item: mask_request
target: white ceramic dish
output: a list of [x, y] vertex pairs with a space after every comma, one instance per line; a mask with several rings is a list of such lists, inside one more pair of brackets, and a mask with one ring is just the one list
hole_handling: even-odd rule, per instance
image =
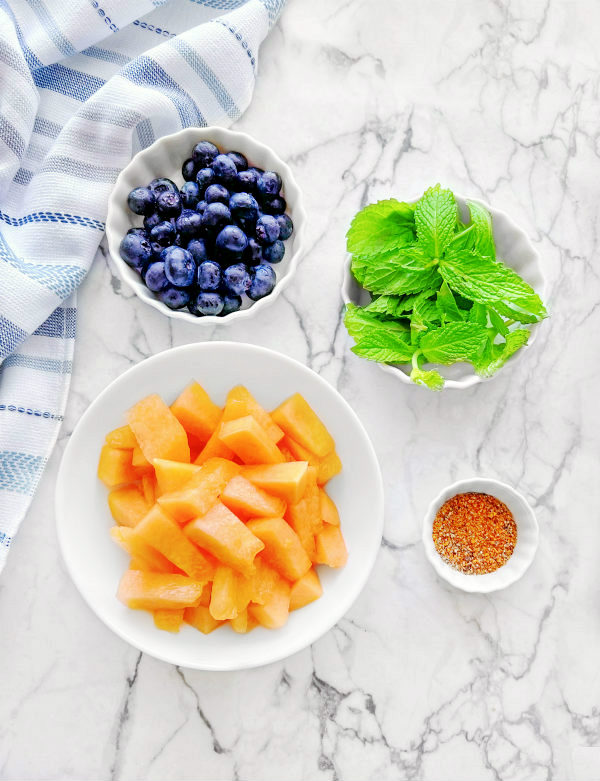
[[[284, 355], [256, 346], [225, 342], [212, 342], [184, 346], [163, 352], [136, 365], [112, 382], [86, 410], [71, 437], [63, 457], [56, 486], [56, 510], [58, 538], [66, 566], [84, 599], [101, 620], [119, 636], [137, 648], [157, 658], [186, 667], [207, 670], [232, 670], [259, 666], [287, 657], [313, 643], [345, 614], [362, 589], [373, 566], [381, 542], [383, 519], [383, 486], [376, 455], [366, 433], [354, 412], [336, 390], [311, 370]], [[348, 565], [339, 571], [319, 567], [324, 593], [318, 601], [292, 614], [286, 626], [274, 632], [259, 628], [246, 635], [236, 635], [228, 626], [205, 636], [186, 624], [177, 636], [155, 628], [150, 613], [127, 609], [115, 596], [120, 577], [128, 566], [129, 557], [109, 538], [109, 529], [113, 524], [107, 504], [107, 490], [96, 477], [98, 457], [106, 432], [124, 423], [126, 410], [146, 394], [157, 393], [170, 403], [192, 379], [197, 379], [218, 403], [223, 403], [230, 387], [243, 382], [266, 408], [271, 409], [295, 391], [303, 394], [330, 430], [343, 464], [343, 471], [331, 481], [327, 489], [338, 506], [349, 553]]]
[[[169, 317], [199, 325], [229, 324], [237, 319], [256, 315], [276, 299], [289, 283], [296, 269], [301, 254], [306, 217], [302, 203], [302, 195], [290, 168], [271, 148], [257, 141], [247, 134], [218, 127], [188, 128], [174, 134], [165, 136], [137, 154], [119, 175], [109, 199], [106, 226], [107, 239], [110, 256], [121, 278], [143, 301]], [[197, 317], [186, 310], [172, 310], [160, 301], [146, 288], [139, 274], [127, 265], [119, 255], [119, 245], [128, 228], [142, 226], [142, 218], [130, 212], [127, 206], [127, 196], [134, 187], [145, 185], [158, 176], [170, 178], [180, 187], [184, 182], [181, 172], [182, 163], [191, 155], [192, 147], [201, 140], [210, 140], [224, 151], [238, 151], [245, 155], [251, 164], [280, 174], [283, 183], [282, 192], [287, 202], [287, 210], [294, 224], [292, 236], [284, 242], [286, 250], [283, 260], [273, 266], [278, 281], [272, 293], [255, 303], [244, 297], [243, 308], [224, 317], [211, 316]]]
[[[492, 215], [494, 234], [498, 257], [520, 274], [543, 300], [545, 296], [545, 280], [542, 269], [540, 256], [523, 230], [504, 212], [478, 199], [455, 195], [463, 221], [468, 220], [467, 200], [477, 202], [486, 208]], [[458, 363], [450, 366], [430, 365], [438, 369], [446, 379], [444, 388], [463, 389], [491, 379], [506, 370], [506, 366], [490, 378], [483, 378], [477, 375], [469, 363]], [[370, 294], [360, 286], [351, 273], [351, 256], [347, 255], [342, 285], [342, 297], [345, 304], [352, 303], [363, 306], [369, 303], [371, 299]], [[378, 364], [382, 370], [393, 375], [405, 383], [414, 385], [410, 379], [411, 366], [409, 364], [399, 365]], [[508, 360], [507, 365], [511, 364], [529, 349], [534, 342], [540, 323], [531, 325], [529, 343]]]
[[[526, 572], [533, 560], [538, 546], [539, 531], [536, 517], [531, 507], [523, 496], [510, 486], [491, 478], [474, 478], [457, 482], [447, 487], [431, 502], [423, 523], [423, 542], [427, 557], [439, 576], [455, 587], [471, 593], [487, 593], [503, 589], [517, 581]], [[446, 563], [439, 555], [434, 544], [432, 534], [435, 515], [443, 503], [458, 493], [472, 492], [489, 494], [504, 502], [512, 513], [517, 525], [517, 540], [514, 552], [506, 564], [494, 572], [483, 575], [471, 575], [463, 574]]]

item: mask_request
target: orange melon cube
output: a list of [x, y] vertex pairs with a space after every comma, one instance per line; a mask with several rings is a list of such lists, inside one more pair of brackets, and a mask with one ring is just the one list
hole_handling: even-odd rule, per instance
[[129, 608], [136, 609], [154, 610], [161, 609], [177, 609], [189, 606], [195, 606], [200, 598], [202, 593], [203, 584], [184, 575], [127, 570], [121, 578], [117, 594], [118, 599]]
[[[110, 529], [110, 537], [131, 556], [133, 562], [135, 559], [135, 566], [129, 565], [133, 569], [146, 569], [150, 571], [172, 573], [178, 570], [168, 559], [138, 536], [134, 532], [132, 528], [116, 526]], [[139, 566], [143, 563], [146, 566]]]
[[285, 511], [286, 505], [282, 499], [272, 496], [258, 487], [241, 475], [237, 475], [230, 480], [221, 493], [220, 500], [224, 504], [242, 520], [254, 517], [281, 517]]
[[325, 426], [301, 394], [296, 393], [285, 401], [271, 413], [273, 420], [284, 432], [313, 453], [321, 459], [334, 449], [335, 443]]
[[333, 450], [323, 458], [320, 461], [318, 465], [317, 481], [319, 485], [324, 485], [342, 470], [342, 464], [337, 452]]
[[161, 609], [155, 610], [153, 614], [155, 626], [159, 629], [174, 633], [178, 633], [183, 622], [184, 608], [178, 609]]
[[247, 528], [264, 543], [265, 548], [262, 554], [263, 559], [286, 579], [294, 581], [302, 577], [311, 567], [311, 562], [298, 536], [290, 526], [281, 518], [264, 518], [248, 521]]
[[323, 591], [317, 572], [313, 569], [311, 569], [299, 579], [292, 584], [290, 594], [290, 611], [298, 609], [318, 599], [322, 595]]
[[194, 463], [201, 465], [211, 458], [218, 457], [230, 460], [237, 458], [233, 452], [220, 438], [222, 423], [220, 422], [203, 449], [195, 459]]
[[261, 406], [247, 389], [243, 386], [237, 386], [229, 391], [223, 413], [223, 422], [236, 419], [250, 415], [255, 418], [258, 424], [262, 427], [275, 443], [279, 442], [285, 433], [275, 424], [267, 411]]
[[214, 570], [214, 564], [198, 550], [183, 533], [178, 525], [164, 513], [157, 503], [150, 511], [137, 525], [135, 529], [135, 534], [161, 553], [181, 570], [196, 581], [205, 582], [212, 577]]
[[221, 416], [221, 409], [213, 403], [208, 394], [196, 381], [188, 385], [171, 406], [171, 411], [187, 432], [202, 441], [206, 443], [217, 426]]
[[344, 539], [339, 527], [330, 525], [325, 525], [321, 531], [317, 533], [315, 538], [316, 548], [316, 556], [315, 561], [335, 568], [343, 567], [347, 563], [348, 554]]
[[224, 623], [224, 622], [213, 618], [209, 610], [208, 606], [201, 605], [194, 607], [184, 608], [184, 621], [204, 634], [208, 634]]
[[99, 478], [107, 487], [111, 488], [121, 484], [134, 482], [141, 477], [140, 472], [132, 464], [132, 450], [121, 449], [112, 447], [108, 445], [104, 445], [101, 450], [97, 473]]
[[284, 518], [296, 533], [311, 560], [315, 561], [315, 546], [314, 535], [322, 528], [321, 509], [319, 491], [316, 480], [317, 471], [315, 467], [308, 467], [307, 485], [304, 496], [298, 503], [288, 505]]
[[211, 596], [209, 608], [211, 615], [218, 620], [227, 620], [238, 616], [237, 583], [236, 572], [228, 566], [217, 566], [212, 584]]
[[132, 527], [136, 526], [146, 514], [152, 505], [147, 501], [139, 487], [136, 485], [127, 485], [111, 490], [108, 495], [108, 502], [110, 511], [112, 516], [117, 523], [123, 526]]
[[287, 503], [297, 503], [302, 497], [305, 491], [307, 483], [307, 474], [308, 463], [304, 461], [292, 462], [277, 464], [246, 466], [242, 468], [242, 475], [252, 483], [270, 494], [280, 497]]
[[194, 474], [181, 490], [161, 495], [157, 500], [161, 507], [179, 523], [185, 523], [194, 518], [204, 515], [215, 503], [230, 480], [238, 474], [240, 469], [239, 465], [221, 458], [211, 458]]
[[276, 584], [272, 594], [268, 601], [263, 605], [251, 603], [248, 608], [249, 614], [263, 626], [270, 629], [280, 628], [286, 623], [289, 616], [290, 598], [290, 586], [284, 579], [279, 579]]
[[340, 472], [342, 468], [342, 464], [336, 451], [332, 451], [323, 458], [319, 458], [306, 448], [287, 435], [279, 444], [281, 451], [290, 455], [285, 458], [291, 461], [307, 461], [309, 465], [317, 468], [317, 481], [319, 485], [323, 485]]
[[220, 440], [236, 454], [244, 464], [282, 463], [285, 459], [277, 446], [267, 433], [263, 427], [258, 424], [254, 417], [250, 415], [223, 423], [221, 427], [219, 436]]
[[248, 608], [238, 613], [238, 615], [230, 620], [231, 627], [235, 632], [244, 634], [247, 633], [256, 627], [258, 623], [249, 613]]
[[137, 446], [137, 441], [131, 429], [128, 425], [125, 425], [113, 430], [106, 435], [106, 443], [112, 447], [123, 449], [132, 449]]
[[185, 430], [166, 404], [157, 394], [153, 394], [140, 401], [129, 410], [128, 417], [128, 423], [136, 438], [143, 454], [147, 461], [152, 462], [154, 458], [160, 458], [190, 463], [190, 457], [189, 446]]
[[192, 521], [184, 527], [184, 533], [195, 543], [209, 552], [221, 562], [244, 574], [251, 575], [254, 569], [253, 564], [255, 555], [265, 548], [263, 544], [227, 507], [218, 501], [204, 516]]
[[201, 598], [198, 605], [201, 606], [209, 607], [211, 598], [212, 590], [212, 581], [208, 581], [204, 586], [202, 593]]
[[162, 494], [174, 491], [183, 487], [190, 479], [195, 474], [199, 471], [200, 467], [194, 464], [186, 463], [163, 459], [154, 459], [153, 463], [159, 492]]
[[132, 451], [132, 465], [146, 472], [152, 469], [152, 465], [150, 463], [145, 457], [140, 447], [136, 445]]
[[271, 597], [280, 578], [277, 572], [262, 559], [262, 555], [259, 554], [255, 560], [255, 570], [252, 576], [252, 586], [251, 601], [258, 604], [265, 604]]
[[148, 505], [151, 506], [155, 503], [156, 495], [156, 481], [154, 475], [150, 474], [143, 474], [141, 482], [141, 486], [143, 495]]
[[153, 571], [152, 569], [144, 559], [136, 557], [131, 557], [129, 564], [129, 569], [133, 570], [148, 571]]
[[323, 488], [319, 488], [321, 518], [324, 523], [336, 526], [340, 526], [340, 517], [336, 505]]
[[194, 463], [196, 459], [204, 448], [206, 444], [205, 440], [201, 440], [188, 433], [188, 442], [190, 450], [190, 462]]

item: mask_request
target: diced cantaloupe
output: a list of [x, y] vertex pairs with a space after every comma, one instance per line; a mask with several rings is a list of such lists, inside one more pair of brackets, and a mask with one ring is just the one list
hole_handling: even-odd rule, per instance
[[195, 606], [200, 598], [202, 593], [203, 584], [184, 575], [127, 570], [121, 578], [117, 594], [118, 599], [130, 608], [150, 610], [165, 609], [177, 609], [189, 606]]
[[267, 564], [262, 557], [262, 554], [256, 557], [254, 564], [255, 569], [252, 575], [252, 588], [251, 601], [260, 604], [265, 604], [270, 598], [280, 577], [276, 570]]
[[314, 535], [322, 528], [323, 524], [321, 517], [320, 497], [316, 479], [317, 472], [315, 467], [308, 467], [307, 487], [303, 497], [298, 503], [288, 505], [284, 518], [296, 533], [311, 560], [315, 561], [315, 546]]
[[141, 558], [137, 557], [131, 557], [129, 564], [129, 569], [134, 570], [146, 571], [150, 572], [153, 571], [147, 561]]
[[287, 503], [297, 503], [302, 497], [306, 488], [308, 463], [304, 461], [262, 465], [249, 465], [242, 468], [242, 475], [260, 488], [275, 496], [282, 498]]
[[144, 497], [149, 506], [153, 505], [156, 499], [156, 480], [154, 474], [150, 473], [151, 474], [143, 474], [141, 482], [141, 486]]
[[131, 483], [137, 480], [141, 477], [141, 472], [132, 465], [132, 450], [121, 449], [112, 447], [108, 445], [104, 445], [101, 450], [98, 467], [98, 477], [106, 486], [110, 488], [127, 483]]
[[133, 532], [134, 530], [124, 526], [120, 527], [117, 526], [110, 529], [111, 538], [131, 556], [136, 562], [143, 561], [146, 565], [145, 569], [150, 571], [170, 573], [179, 571], [168, 559]]
[[158, 502], [165, 511], [179, 523], [185, 523], [194, 518], [204, 515], [218, 499], [226, 485], [240, 472], [240, 466], [232, 462], [222, 458], [213, 457], [204, 463], [201, 467], [179, 491], [170, 492], [162, 495], [158, 498]]
[[340, 526], [340, 517], [336, 506], [331, 497], [327, 494], [323, 488], [319, 488], [321, 519], [324, 523], [336, 526]]
[[263, 428], [259, 425], [254, 417], [250, 415], [223, 423], [220, 430], [219, 437], [240, 459], [245, 464], [283, 463], [284, 458], [280, 450]]
[[290, 611], [298, 609], [316, 600], [322, 595], [323, 590], [317, 573], [313, 568], [291, 585], [290, 600]]
[[284, 435], [282, 429], [274, 423], [268, 412], [262, 407], [245, 387], [240, 385], [233, 388], [228, 394], [225, 406], [223, 412], [223, 422], [251, 415], [267, 433], [275, 443], [279, 442]]
[[333, 450], [319, 461], [318, 468], [317, 481], [320, 486], [325, 484], [342, 470], [342, 464], [337, 452]]
[[283, 440], [279, 443], [279, 447], [289, 461], [307, 461], [309, 465], [317, 468], [317, 481], [319, 485], [323, 485], [340, 472], [342, 468], [342, 464], [336, 451], [334, 450], [329, 453], [323, 458], [319, 458], [309, 450], [289, 436], [285, 436]]
[[256, 627], [258, 623], [249, 613], [248, 608], [238, 613], [236, 617], [230, 620], [231, 627], [235, 632], [243, 634], [247, 633]]
[[206, 444], [206, 442], [197, 438], [192, 435], [188, 433], [188, 442], [190, 450], [190, 463], [195, 463], [196, 459], [204, 448]]
[[200, 468], [198, 465], [163, 459], [154, 459], [153, 464], [160, 494], [166, 493], [181, 489]]
[[195, 607], [185, 608], [184, 613], [184, 621], [192, 626], [204, 634], [209, 634], [225, 622], [214, 619], [211, 614], [208, 606], [200, 605]]
[[311, 567], [311, 561], [304, 548], [298, 536], [291, 527], [281, 518], [264, 518], [248, 521], [247, 528], [264, 543], [265, 548], [261, 555], [264, 560], [284, 577], [289, 580], [294, 581], [302, 577]]
[[346, 545], [339, 527], [330, 525], [324, 525], [323, 529], [315, 535], [316, 551], [315, 561], [335, 568], [343, 567], [346, 564], [348, 556]]
[[194, 542], [202, 548], [208, 551], [221, 562], [246, 575], [251, 575], [254, 569], [253, 564], [255, 556], [264, 548], [263, 543], [247, 529], [244, 523], [226, 507], [221, 502], [217, 502], [203, 517], [195, 519], [184, 527], [184, 533]]
[[133, 527], [146, 515], [152, 505], [146, 500], [142, 491], [137, 484], [123, 486], [112, 490], [108, 493], [108, 502], [111, 514], [115, 521], [122, 526]]
[[200, 465], [204, 463], [209, 459], [214, 457], [218, 457], [230, 460], [235, 460], [236, 456], [233, 452], [225, 443], [221, 441], [220, 436], [222, 425], [221, 420], [215, 430], [202, 450], [194, 460], [194, 463]]
[[250, 615], [258, 621], [263, 626], [270, 629], [280, 628], [286, 623], [289, 616], [290, 596], [290, 585], [283, 579], [279, 579], [276, 584], [269, 600], [263, 605], [251, 603], [248, 608]]
[[137, 525], [135, 529], [135, 534], [161, 553], [170, 561], [196, 581], [206, 582], [213, 576], [214, 570], [213, 562], [202, 553], [183, 533], [180, 528], [157, 504], [150, 511]]
[[154, 611], [154, 623], [157, 628], [174, 633], [178, 633], [183, 622], [184, 608], [178, 609], [159, 609]]
[[212, 584], [211, 596], [209, 608], [212, 616], [218, 620], [226, 620], [234, 618], [238, 615], [237, 591], [237, 583], [236, 572], [229, 567], [222, 565], [217, 567]]
[[230, 480], [221, 493], [220, 500], [224, 504], [242, 520], [254, 517], [282, 517], [287, 505], [283, 500], [264, 491], [242, 476], [238, 475]]
[[290, 397], [274, 410], [271, 415], [276, 424], [288, 435], [312, 452], [321, 459], [334, 449], [335, 443], [324, 424], [301, 394], [297, 393]]
[[187, 386], [171, 406], [171, 410], [186, 431], [206, 443], [219, 422], [222, 411], [210, 398], [206, 391], [195, 381]]
[[128, 425], [124, 425], [108, 433], [106, 437], [106, 442], [109, 446], [122, 449], [132, 449], [137, 446], [137, 441], [131, 429]]
[[142, 451], [140, 447], [136, 445], [132, 451], [132, 465], [137, 468], [144, 471], [144, 472], [148, 472], [152, 470], [152, 464], [147, 460]]
[[155, 458], [160, 458], [190, 463], [190, 457], [189, 446], [185, 430], [166, 404], [157, 394], [153, 394], [143, 399], [131, 408], [128, 413], [128, 422], [146, 459], [150, 462]]

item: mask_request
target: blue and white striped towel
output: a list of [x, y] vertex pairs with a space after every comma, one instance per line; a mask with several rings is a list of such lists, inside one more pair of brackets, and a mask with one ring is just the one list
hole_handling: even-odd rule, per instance
[[115, 178], [136, 151], [163, 135], [191, 125], [229, 124], [246, 109], [253, 90], [258, 49], [285, 0], [9, 0], [0, 0], [0, 572], [6, 559], [10, 543], [28, 507], [61, 425], [69, 386], [76, 319], [75, 290], [85, 276], [103, 233], [107, 200]]

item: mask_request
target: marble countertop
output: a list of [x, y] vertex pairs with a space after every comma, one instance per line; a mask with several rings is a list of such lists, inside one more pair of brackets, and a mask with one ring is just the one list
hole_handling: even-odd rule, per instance
[[[206, 330], [169, 320], [137, 300], [112, 273], [103, 248], [82, 288], [74, 374], [65, 425], [29, 515], [23, 523], [0, 583], [0, 777], [7, 779], [177, 779], [265, 781], [361, 781], [424, 780], [589, 781], [600, 778], [600, 545], [598, 459], [600, 424], [597, 354], [600, 326], [598, 248], [600, 9], [595, 0], [432, 0], [426, 3], [359, 0], [291, 0], [263, 50], [253, 104], [237, 126], [272, 144], [294, 169], [305, 193], [309, 218], [307, 250], [294, 285], [255, 321]], [[386, 489], [385, 536], [372, 578], [349, 614], [314, 646], [278, 664], [245, 673], [215, 674], [181, 670], [139, 654], [101, 625], [80, 598], [59, 560], [52, 496], [61, 452], [77, 420], [93, 398], [118, 374], [155, 352], [200, 339], [232, 339], [272, 347], [308, 364], [336, 387], [360, 415], [379, 455]], [[436, 181], [504, 208], [529, 234], [543, 257], [551, 313], [531, 351], [490, 383], [437, 395], [405, 385], [352, 355], [339, 316], [344, 237], [350, 218], [364, 203], [391, 195], [411, 197]], [[541, 529], [540, 549], [530, 570], [517, 585], [489, 597], [459, 593], [437, 578], [424, 556], [419, 523], [430, 500], [447, 482], [476, 474], [493, 476], [517, 486], [535, 506]]]

